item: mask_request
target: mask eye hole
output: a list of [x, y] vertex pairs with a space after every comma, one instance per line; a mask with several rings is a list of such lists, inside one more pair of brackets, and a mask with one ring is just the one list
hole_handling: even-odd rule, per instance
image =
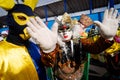
[[26, 20], [26, 17], [22, 16], [18, 16], [17, 15], [18, 19], [22, 20]]

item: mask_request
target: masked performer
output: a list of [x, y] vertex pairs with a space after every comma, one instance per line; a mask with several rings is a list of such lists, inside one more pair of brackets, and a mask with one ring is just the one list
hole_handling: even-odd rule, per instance
[[[44, 65], [48, 66], [52, 66], [54, 71], [54, 75], [58, 78], [56, 79], [67, 80], [80, 80], [82, 76], [84, 67], [84, 62], [86, 59], [86, 53], [84, 52], [99, 53], [103, 51], [109, 47], [114, 43], [113, 38], [115, 35], [118, 27], [118, 23], [120, 18], [120, 16], [117, 16], [117, 10], [115, 10], [112, 8], [109, 10], [107, 9], [104, 14], [103, 22], [102, 23], [98, 21], [94, 21], [94, 22], [99, 28], [101, 36], [95, 43], [91, 43], [90, 45], [86, 44], [85, 43], [84, 39], [81, 39], [73, 36], [74, 31], [72, 23], [72, 21], [68, 15], [67, 14], [68, 19], [64, 18], [64, 14], [63, 16], [60, 20], [59, 16], [58, 19], [60, 21], [55, 21], [59, 23], [58, 32], [58, 44], [60, 48], [55, 49], [58, 50], [56, 56], [55, 55], [54, 50], [53, 53], [47, 54], [44, 52], [42, 52], [43, 58], [42, 57], [44, 64]], [[42, 21], [38, 18], [36, 20], [34, 19], [31, 20], [28, 24], [29, 27], [27, 29], [29, 33], [36, 41], [37, 42], [41, 44], [41, 42], [42, 42], [38, 36], [43, 34], [41, 34], [40, 35], [39, 30], [42, 31], [48, 31], [43, 28], [46, 27], [38, 22]], [[83, 26], [85, 27], [85, 25], [83, 22], [86, 22], [84, 21], [79, 23]], [[54, 30], [54, 28], [51, 29]], [[40, 47], [42, 47], [41, 45]]]
[[[24, 0], [23, 4], [15, 4], [14, 0], [0, 0], [0, 7], [1, 7], [7, 11], [8, 11], [7, 19], [7, 24], [9, 27], [9, 33], [7, 37], [6, 41], [1, 41], [0, 44], [0, 80], [38, 80], [42, 79], [46, 80], [47, 79], [44, 67], [42, 63], [41, 62], [41, 57], [39, 48], [29, 41], [30, 36], [28, 34], [26, 30], [26, 24], [30, 19], [31, 17], [35, 17], [34, 16], [33, 12], [37, 2], [39, 1], [37, 0]], [[41, 34], [41, 40], [49, 40], [48, 43], [50, 43], [49, 41], [51, 40], [51, 42], [54, 41], [54, 43], [49, 44], [49, 45], [47, 43], [47, 42], [41, 44], [42, 48], [40, 49], [48, 53], [54, 50], [56, 46], [56, 42], [57, 42], [56, 36], [52, 37], [52, 36], [56, 34], [51, 31], [49, 29], [47, 32], [48, 35], [42, 36]], [[45, 25], [42, 21], [41, 23]], [[50, 36], [49, 34], [50, 32]]]

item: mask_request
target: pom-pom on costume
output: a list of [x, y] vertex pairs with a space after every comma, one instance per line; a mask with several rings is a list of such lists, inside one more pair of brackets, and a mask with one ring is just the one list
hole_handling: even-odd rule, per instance
[[42, 78], [42, 79], [47, 80], [46, 75], [44, 67], [40, 59], [40, 52], [38, 47], [33, 43], [28, 41], [28, 40], [30, 37], [27, 32], [26, 29], [26, 23], [29, 21], [30, 17], [34, 17], [33, 11], [38, 1], [39, 0], [24, 0], [24, 3], [22, 4], [15, 4], [14, 0], [0, 0], [0, 7], [8, 11], [7, 20], [7, 24], [9, 27], [9, 33], [7, 38], [6, 41], [1, 41], [0, 44], [0, 80], [38, 80]]

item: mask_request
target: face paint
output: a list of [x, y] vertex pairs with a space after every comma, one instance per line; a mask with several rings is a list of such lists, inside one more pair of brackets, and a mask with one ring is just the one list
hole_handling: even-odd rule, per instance
[[59, 27], [58, 31], [59, 35], [63, 41], [66, 41], [71, 39], [72, 37], [72, 33], [73, 35], [72, 30], [69, 24], [65, 24], [67, 25], [64, 25], [60, 27]]

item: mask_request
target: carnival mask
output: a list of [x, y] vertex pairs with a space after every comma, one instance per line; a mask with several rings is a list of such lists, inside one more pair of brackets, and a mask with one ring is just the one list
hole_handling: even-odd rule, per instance
[[61, 38], [63, 41], [70, 40], [72, 37], [72, 30], [70, 26], [72, 26], [70, 24], [67, 24], [60, 26], [58, 30], [58, 34]]
[[59, 24], [58, 29], [58, 33], [59, 37], [63, 40], [61, 41], [69, 41], [72, 37], [73, 32], [72, 31], [72, 23], [71, 25], [72, 20], [70, 16], [66, 13], [64, 13], [64, 15], [62, 17], [61, 21], [57, 20], [56, 20]]
[[27, 20], [28, 22], [30, 18], [33, 17], [34, 17], [33, 11], [35, 7], [37, 2], [39, 1], [37, 0], [24, 0], [23, 4], [15, 4], [14, 0], [10, 0], [8, 1], [3, 1], [5, 2], [1, 1], [0, 3], [0, 7], [1, 7], [6, 10], [8, 11], [7, 19], [5, 20], [7, 20], [7, 24], [9, 27], [9, 34], [17, 36], [19, 35], [23, 40], [27, 40], [30, 36], [28, 34], [26, 30], [26, 26]]

